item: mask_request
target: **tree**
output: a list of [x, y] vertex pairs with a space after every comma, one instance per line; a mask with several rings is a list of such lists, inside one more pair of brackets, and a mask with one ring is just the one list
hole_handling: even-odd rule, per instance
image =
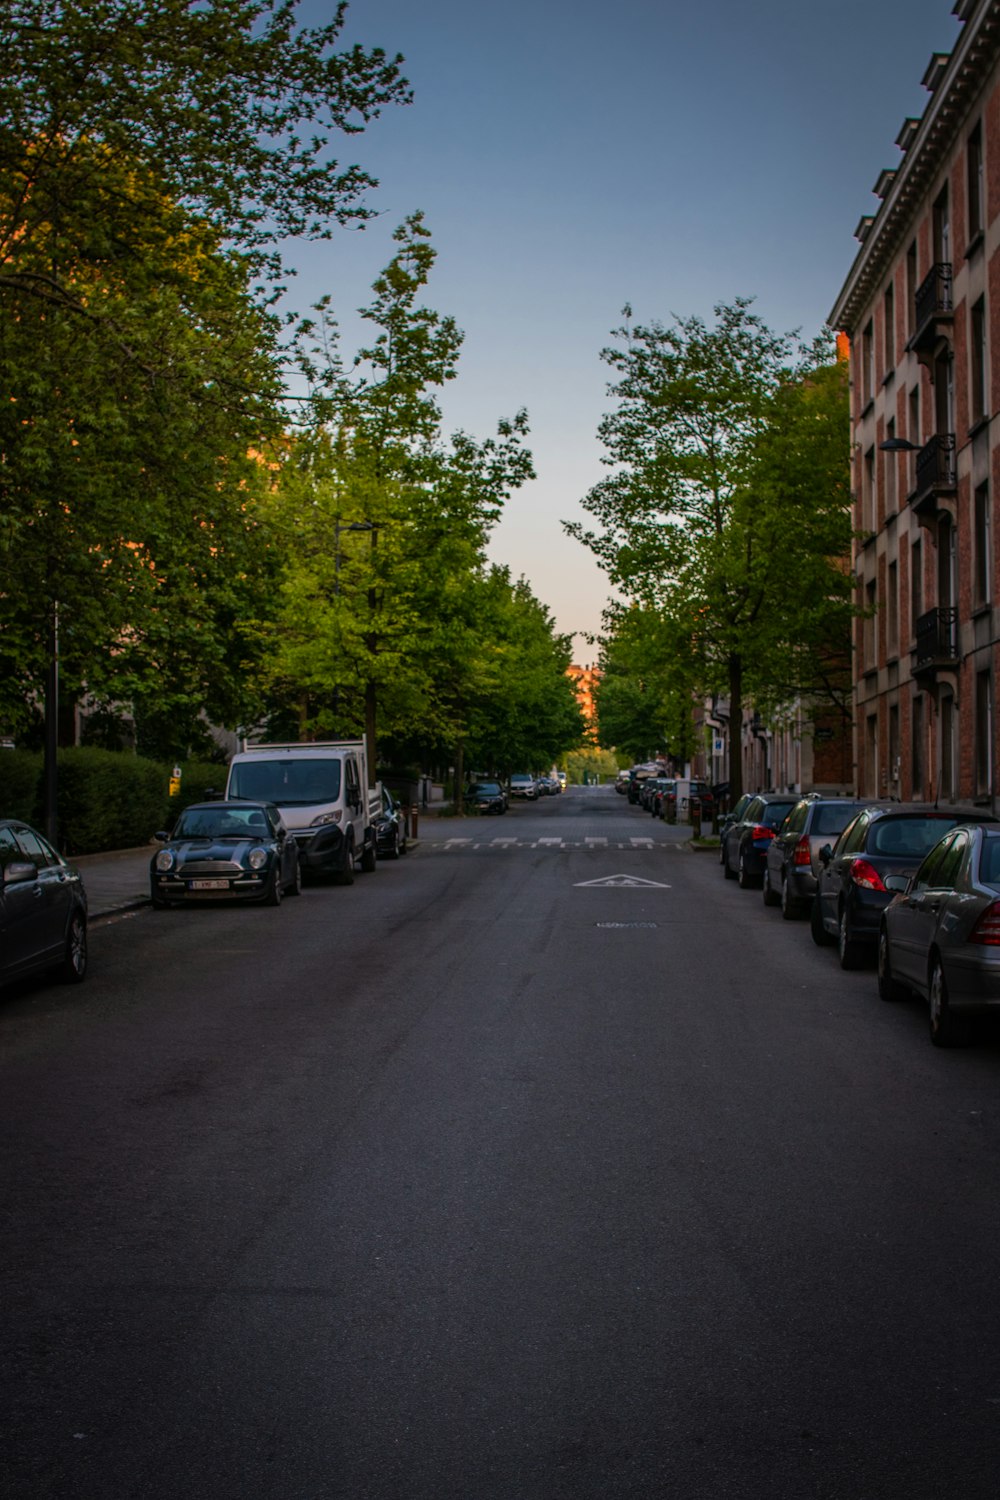
[[[606, 349], [602, 356], [620, 378], [611, 388], [619, 403], [600, 425], [612, 473], [584, 499], [584, 506], [600, 523], [601, 531], [567, 528], [593, 550], [613, 581], [644, 607], [658, 611], [670, 631], [685, 679], [702, 692], [728, 692], [734, 748], [748, 694], [761, 703], [823, 686], [819, 665], [849, 618], [850, 581], [839, 562], [848, 554], [850, 538], [846, 420], [846, 374], [842, 366], [828, 366], [829, 348], [797, 349], [791, 335], [775, 335], [751, 310], [747, 299], [716, 307], [714, 327], [695, 317], [618, 330], [624, 346]], [[733, 796], [740, 794], [741, 770], [737, 753], [731, 755]]]

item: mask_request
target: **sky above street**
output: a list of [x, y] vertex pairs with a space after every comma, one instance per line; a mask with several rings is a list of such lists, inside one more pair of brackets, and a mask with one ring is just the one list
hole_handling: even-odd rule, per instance
[[[770, 326], [811, 336], [821, 328], [857, 251], [852, 230], [879, 203], [870, 192], [881, 170], [900, 162], [895, 139], [906, 115], [921, 116], [929, 97], [920, 82], [933, 51], [951, 51], [960, 31], [948, 0], [719, 0], [709, 3], [649, 0], [351, 0], [346, 37], [402, 54], [415, 97], [410, 108], [391, 110], [363, 135], [341, 142], [340, 159], [358, 161], [381, 180], [370, 201], [380, 217], [363, 232], [339, 232], [331, 243], [292, 247], [294, 304], [303, 307], [329, 292], [343, 330], [345, 353], [353, 352], [370, 283], [392, 255], [392, 231], [412, 210], [423, 210], [439, 255], [425, 303], [454, 316], [466, 335], [458, 379], [444, 393], [445, 426], [487, 436], [501, 417], [528, 408], [538, 479], [512, 496], [491, 544], [491, 557], [526, 577], [564, 632], [576, 635], [576, 660], [595, 662], [598, 648], [582, 638], [597, 631], [610, 588], [587, 550], [563, 533], [561, 522], [583, 518], [579, 501], [604, 473], [596, 427], [608, 405], [606, 368], [599, 356], [628, 301], [640, 323], [696, 314], [710, 320], [714, 304], [747, 295]], [[333, 0], [301, 0], [302, 21], [328, 20]]]

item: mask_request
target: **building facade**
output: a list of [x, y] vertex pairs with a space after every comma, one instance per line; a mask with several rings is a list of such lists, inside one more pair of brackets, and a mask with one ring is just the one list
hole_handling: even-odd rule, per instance
[[1000, 0], [959, 0], [953, 11], [963, 26], [952, 54], [934, 54], [922, 81], [930, 96], [922, 117], [905, 120], [896, 143], [902, 154], [897, 167], [882, 172], [874, 189], [881, 206], [857, 226], [860, 250], [829, 318], [850, 339], [852, 384], [851, 420], [855, 533], [853, 564], [863, 614], [857, 619], [854, 649], [856, 786], [861, 795], [995, 804], [997, 783], [995, 712], [1000, 626], [1000, 547], [995, 505], [1000, 488]]

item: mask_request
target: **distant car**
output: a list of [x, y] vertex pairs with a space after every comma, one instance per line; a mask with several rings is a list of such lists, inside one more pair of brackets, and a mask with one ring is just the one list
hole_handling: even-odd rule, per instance
[[465, 805], [483, 813], [501, 815], [508, 810], [508, 797], [498, 781], [483, 781], [475, 782], [465, 790]]
[[865, 806], [848, 824], [832, 848], [828, 843], [820, 851], [821, 867], [811, 913], [812, 938], [819, 945], [837, 942], [841, 966], [846, 969], [857, 968], [869, 955], [874, 957], [883, 912], [893, 897], [884, 880], [890, 875], [911, 877], [937, 842], [954, 828], [971, 823], [996, 823], [996, 817], [979, 809], [938, 808], [932, 805], [891, 803]]
[[765, 793], [753, 797], [727, 835], [724, 871], [727, 878], [737, 878], [741, 889], [759, 885], [763, 878], [766, 856], [771, 841], [798, 799], [793, 795]]
[[617, 793], [625, 795], [628, 791], [631, 772], [627, 769], [623, 769], [618, 771], [615, 782], [615, 789]]
[[630, 769], [627, 790], [627, 796], [629, 803], [634, 805], [639, 802], [642, 790], [643, 783], [651, 777], [663, 774], [663, 767], [655, 763], [646, 763], [634, 766]]
[[534, 800], [538, 797], [538, 791], [534, 777], [526, 773], [515, 773], [510, 776], [509, 783], [509, 790], [510, 796]]
[[987, 825], [959, 826], [939, 840], [911, 878], [889, 875], [884, 882], [893, 895], [881, 918], [878, 943], [878, 988], [882, 999], [893, 1000], [910, 991], [928, 1001], [931, 1042], [940, 1047], [960, 1046], [971, 1040], [971, 1022], [976, 1015], [1000, 1011], [1000, 828]]
[[388, 789], [383, 786], [381, 793], [381, 809], [374, 819], [377, 855], [383, 858], [397, 859], [407, 852], [406, 815], [401, 805], [395, 801]]
[[[711, 789], [705, 781], [692, 779], [687, 785], [686, 791], [682, 793], [683, 804], [680, 810], [680, 822], [696, 822], [702, 820], [711, 820], [715, 811], [715, 800]], [[677, 784], [675, 780], [664, 793], [661, 815], [665, 820], [676, 821], [678, 817], [677, 800]]]
[[557, 778], [559, 782], [559, 791], [564, 793], [567, 789], [568, 781], [568, 774], [564, 771], [559, 771], [557, 774]]
[[550, 795], [558, 795], [561, 789], [557, 777], [547, 775], [536, 778], [536, 789], [539, 796]]
[[31, 826], [18, 820], [5, 819], [0, 824], [0, 984], [49, 969], [65, 982], [78, 983], [85, 979], [88, 962], [87, 929], [87, 898], [80, 872], [68, 862]]
[[845, 798], [825, 797], [809, 794], [795, 805], [767, 849], [763, 882], [763, 900], [765, 905], [780, 905], [783, 917], [790, 920], [808, 912], [816, 892], [820, 849], [839, 835], [865, 803]]
[[182, 812], [172, 832], [155, 835], [164, 845], [151, 859], [150, 884], [152, 905], [161, 908], [190, 901], [232, 899], [279, 906], [284, 895], [299, 895], [302, 882], [297, 846], [274, 804], [239, 799], [192, 804]]

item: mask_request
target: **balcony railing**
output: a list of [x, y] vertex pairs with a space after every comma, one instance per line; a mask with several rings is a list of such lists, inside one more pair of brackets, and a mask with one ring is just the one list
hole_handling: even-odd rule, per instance
[[937, 337], [939, 322], [952, 321], [953, 315], [952, 264], [945, 262], [934, 265], [917, 290], [915, 296], [915, 322], [914, 331], [909, 343], [909, 348], [918, 351], [932, 347]]
[[955, 665], [958, 660], [958, 611], [955, 606], [935, 608], [918, 617], [915, 630], [916, 644], [914, 670], [918, 672]]
[[935, 435], [917, 452], [915, 487], [909, 498], [910, 503], [918, 513], [936, 511], [936, 498], [943, 494], [954, 494], [957, 483], [956, 454], [957, 448], [955, 433], [940, 433]]

